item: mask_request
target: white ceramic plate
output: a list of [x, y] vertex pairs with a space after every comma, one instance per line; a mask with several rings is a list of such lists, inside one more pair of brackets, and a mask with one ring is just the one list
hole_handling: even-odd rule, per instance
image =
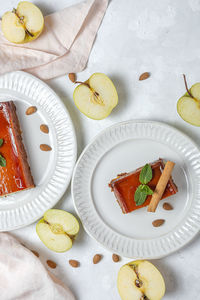
[[[86, 148], [83, 152], [78, 161], [73, 174], [72, 185], [72, 193], [76, 209], [87, 232], [104, 246], [112, 251], [120, 254], [126, 257], [149, 258], [159, 258], [167, 255], [180, 248], [190, 241], [200, 229], [200, 152], [194, 143], [185, 135], [174, 128], [162, 123], [147, 121], [130, 121], [117, 124], [101, 132]], [[174, 180], [178, 187], [179, 191], [176, 195], [170, 197], [159, 203], [159, 206], [155, 213], [147, 213], [147, 208], [143, 208], [128, 214], [123, 214], [115, 198], [108, 185], [111, 179], [115, 178], [117, 174], [131, 171], [149, 162], [157, 160], [159, 158], [175, 161], [176, 165], [173, 174]], [[152, 226], [152, 221], [156, 219], [165, 219], [165, 225], [156, 228]], [[163, 201], [171, 203], [175, 209], [171, 211], [167, 211], [162, 208]]]
[[[0, 198], [0, 231], [10, 230], [28, 225], [41, 217], [46, 210], [54, 206], [64, 193], [69, 183], [76, 158], [76, 139], [71, 119], [67, 110], [62, 102], [59, 98], [48, 85], [31, 75], [24, 72], [12, 72], [4, 75], [0, 77], [0, 101], [14, 100], [23, 133], [23, 139], [28, 156], [36, 188], [30, 190], [24, 191], [5, 197]], [[27, 108], [32, 105], [37, 106], [37, 113], [27, 116], [25, 113]], [[49, 144], [52, 148], [52, 152], [44, 152], [39, 149], [40, 144]], [[49, 126], [49, 134], [45, 134], [40, 131], [40, 125], [44, 123]]]

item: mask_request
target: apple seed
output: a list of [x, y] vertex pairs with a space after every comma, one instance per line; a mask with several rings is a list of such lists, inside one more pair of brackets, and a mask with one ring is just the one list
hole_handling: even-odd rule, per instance
[[80, 266], [80, 265], [79, 261], [75, 260], [69, 260], [69, 264], [74, 268], [76, 268]]
[[117, 254], [113, 254], [112, 257], [113, 261], [115, 262], [119, 262], [120, 258]]
[[30, 251], [37, 257], [39, 257], [39, 253], [37, 251], [33, 250]]

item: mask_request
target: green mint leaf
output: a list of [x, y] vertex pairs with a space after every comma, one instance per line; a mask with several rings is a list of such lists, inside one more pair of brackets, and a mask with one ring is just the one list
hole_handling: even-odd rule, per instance
[[135, 203], [136, 201], [136, 206], [142, 205], [145, 201], [147, 197], [147, 193], [143, 190], [142, 189], [142, 185], [138, 186], [138, 187], [135, 192], [134, 199]]
[[1, 167], [5, 167], [6, 165], [6, 161], [4, 157], [0, 154], [0, 165]]
[[0, 139], [0, 148], [2, 146], [4, 141], [2, 140], [4, 139]]
[[150, 180], [151, 182], [152, 176], [152, 169], [150, 165], [148, 164], [146, 164], [142, 169], [139, 176], [139, 179], [142, 184], [147, 184]]
[[141, 190], [147, 194], [148, 195], [152, 195], [153, 194], [153, 190], [147, 185], [141, 185]]

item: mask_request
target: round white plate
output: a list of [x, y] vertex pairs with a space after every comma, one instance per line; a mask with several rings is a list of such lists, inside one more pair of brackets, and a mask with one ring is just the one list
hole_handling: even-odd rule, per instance
[[[70, 182], [71, 176], [75, 162], [77, 149], [74, 129], [68, 111], [60, 99], [51, 88], [43, 82], [30, 74], [23, 72], [12, 72], [4, 75], [0, 77], [0, 101], [6, 101], [13, 100], [16, 106], [18, 116], [23, 134], [23, 139], [25, 147], [27, 151], [29, 161], [36, 188], [25, 191], [22, 191], [12, 195], [0, 198], [0, 231], [5, 231], [14, 229], [25, 226], [35, 221], [42, 216], [44, 212], [54, 206], [62, 196]], [[35, 114], [27, 116], [25, 112], [28, 107], [34, 105], [38, 109]], [[44, 152], [40, 150], [40, 144], [48, 144], [52, 147], [52, 151], [48, 152]], [[45, 134], [40, 131], [40, 125], [44, 123], [49, 126], [49, 134]]]
[[[129, 121], [117, 124], [101, 132], [84, 150], [77, 163], [73, 174], [72, 185], [72, 194], [77, 212], [80, 217], [87, 232], [104, 246], [112, 251], [120, 254], [125, 257], [150, 258], [159, 258], [167, 255], [180, 248], [190, 241], [200, 229], [200, 152], [194, 143], [185, 135], [174, 128], [162, 123], [147, 121]], [[139, 209], [128, 214], [123, 214], [113, 194], [107, 184], [120, 173], [132, 171], [141, 166], [158, 159], [162, 158], [166, 160], [173, 160], [176, 164], [173, 173], [174, 180], [177, 185], [179, 190], [177, 194], [161, 201], [155, 213], [148, 213], [146, 208]], [[152, 221], [156, 219], [165, 219], [164, 225], [156, 228], [152, 226]], [[172, 211], [167, 211], [162, 208], [162, 204], [167, 201], [172, 204], [174, 208]]]

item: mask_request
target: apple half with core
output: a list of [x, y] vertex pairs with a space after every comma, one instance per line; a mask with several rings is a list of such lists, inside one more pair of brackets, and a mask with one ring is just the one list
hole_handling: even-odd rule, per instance
[[178, 100], [177, 106], [177, 110], [182, 119], [187, 122], [191, 124], [191, 125], [200, 126], [200, 83], [198, 83], [194, 84], [189, 90], [188, 88], [185, 76], [183, 74], [186, 88], [187, 91], [185, 95]]
[[79, 231], [79, 224], [76, 218], [71, 214], [63, 210], [55, 209], [48, 209], [45, 213], [42, 219], [37, 223], [36, 227], [36, 231], [39, 237], [44, 244], [51, 250], [57, 252], [65, 252], [71, 248], [74, 240]]
[[118, 290], [122, 300], [161, 300], [165, 293], [165, 283], [163, 278], [161, 274], [155, 266], [151, 263], [147, 261], [143, 260], [139, 260], [137, 261], [133, 261], [121, 267], [118, 274], [118, 278], [117, 282]]
[[37, 38], [41, 33], [43, 29], [44, 25], [44, 19], [42, 13], [38, 7], [32, 3], [25, 1], [23, 1], [18, 4], [17, 8], [5, 13], [2, 18], [2, 30], [6, 39], [13, 43], [26, 43], [31, 41]]
[[82, 84], [78, 85], [74, 91], [73, 96], [75, 104], [80, 111], [88, 117], [92, 119], [99, 120], [106, 118], [110, 114], [113, 109], [118, 103], [118, 95], [115, 87], [113, 83], [109, 77], [102, 73], [95, 73], [85, 82], [74, 82]]

